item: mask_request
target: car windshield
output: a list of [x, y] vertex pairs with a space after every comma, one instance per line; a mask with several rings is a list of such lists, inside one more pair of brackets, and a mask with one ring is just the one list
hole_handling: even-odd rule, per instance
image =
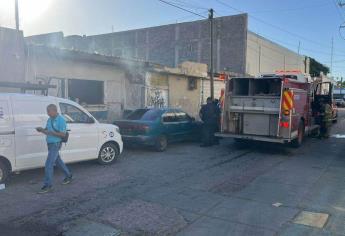
[[129, 114], [127, 117], [128, 120], [136, 120], [149, 121], [153, 121], [157, 119], [162, 113], [162, 111], [157, 109], [138, 109]]

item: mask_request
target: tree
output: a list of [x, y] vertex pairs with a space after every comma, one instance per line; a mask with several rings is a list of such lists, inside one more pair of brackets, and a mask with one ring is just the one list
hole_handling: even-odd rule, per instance
[[337, 87], [342, 88], [344, 88], [345, 86], [345, 80], [341, 77], [340, 81], [338, 77], [336, 84], [337, 82]]
[[330, 68], [320, 63], [313, 58], [310, 58], [310, 69], [309, 74], [314, 77], [320, 76], [321, 71], [322, 72], [326, 75], [330, 72]]

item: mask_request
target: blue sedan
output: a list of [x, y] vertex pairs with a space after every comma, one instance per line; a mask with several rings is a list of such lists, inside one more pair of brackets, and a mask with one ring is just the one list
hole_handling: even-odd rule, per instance
[[147, 108], [143, 109], [138, 109], [129, 114], [124, 120], [115, 121], [114, 124], [119, 126], [124, 143], [128, 145], [135, 144], [140, 144], [152, 146], [158, 151], [165, 151], [169, 142], [176, 142], [190, 140], [196, 140], [199, 136], [201, 123], [197, 121], [186, 113], [179, 109], [163, 108]]

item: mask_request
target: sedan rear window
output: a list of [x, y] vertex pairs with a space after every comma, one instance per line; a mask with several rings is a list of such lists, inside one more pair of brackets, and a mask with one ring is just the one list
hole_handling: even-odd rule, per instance
[[138, 109], [130, 113], [126, 118], [129, 120], [138, 120], [149, 121], [153, 121], [160, 117], [162, 113], [162, 111], [157, 109]]

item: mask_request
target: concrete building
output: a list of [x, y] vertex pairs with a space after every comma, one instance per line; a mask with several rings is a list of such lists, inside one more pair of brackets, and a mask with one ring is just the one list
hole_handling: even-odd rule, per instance
[[23, 33], [7, 28], [0, 27], [0, 69], [1, 73], [0, 74], [1, 80], [9, 81], [14, 82], [22, 82], [25, 74], [25, 61], [24, 40]]
[[309, 73], [309, 59], [294, 52], [252, 32], [248, 31], [247, 38], [246, 66], [246, 73], [250, 75], [259, 75], [265, 73], [271, 73], [277, 70], [299, 70], [304, 73]]
[[[126, 58], [137, 58], [171, 67], [176, 67], [184, 61], [192, 61], [200, 63], [209, 64], [210, 58], [210, 30], [208, 19], [198, 21], [174, 24], [141, 29], [90, 36], [63, 36], [62, 32], [28, 37], [27, 41], [54, 46], [107, 55], [118, 56]], [[294, 52], [252, 32], [248, 31], [248, 18], [246, 13], [238, 15], [215, 18], [214, 23], [214, 63], [216, 72], [227, 71], [245, 75], [256, 75], [267, 72], [273, 72], [277, 70], [299, 69], [304, 72], [309, 72], [305, 57], [301, 56]]]
[[[20, 47], [13, 47], [13, 52], [18, 51], [22, 57], [12, 59], [22, 61], [21, 65], [10, 62], [7, 70], [1, 69], [0, 73], [5, 72], [0, 81], [0, 92], [9, 90], [3, 86], [10, 87], [11, 92], [28, 92], [38, 94], [46, 94], [71, 99], [81, 104], [98, 118], [107, 122], [111, 122], [131, 110], [146, 107], [163, 107], [168, 106], [181, 108], [196, 117], [201, 105], [209, 94], [209, 82], [207, 72], [207, 65], [193, 62], [185, 62], [175, 68], [168, 67], [135, 59], [126, 59], [73, 50], [28, 43], [24, 44], [22, 32], [8, 29], [10, 33], [22, 38]], [[220, 94], [220, 89], [225, 86], [223, 81], [215, 80], [215, 95]], [[7, 55], [9, 51], [0, 51], [0, 59]], [[17, 76], [18, 80], [11, 79], [20, 70], [21, 74]]]
[[[163, 95], [162, 97], [167, 101], [168, 106], [182, 109], [199, 120], [199, 112], [201, 105], [206, 102], [206, 98], [210, 96], [210, 83], [207, 73], [208, 69], [206, 64], [203, 64], [191, 62], [184, 62], [176, 68], [162, 67], [161, 68], [157, 67], [152, 70], [147, 78], [146, 85], [148, 93], [152, 95], [147, 96], [148, 99], [156, 98], [156, 93]], [[214, 86], [215, 96], [219, 97], [223, 88], [225, 87], [225, 81], [215, 77]], [[149, 100], [147, 105], [151, 106], [153, 105]]]

